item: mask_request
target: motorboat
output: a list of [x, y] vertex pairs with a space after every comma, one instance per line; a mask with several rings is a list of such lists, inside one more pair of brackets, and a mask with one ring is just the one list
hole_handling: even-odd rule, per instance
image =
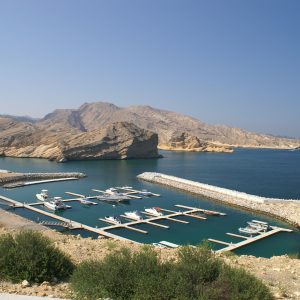
[[61, 197], [53, 197], [52, 199], [48, 201], [44, 201], [44, 206], [47, 207], [47, 208], [55, 211], [60, 210], [64, 210], [70, 208], [71, 208], [71, 206], [65, 205], [63, 202]]
[[124, 214], [127, 218], [139, 221], [140, 220], [144, 219], [143, 218], [137, 211], [132, 211], [130, 212], [125, 212]]
[[241, 233], [245, 233], [251, 235], [255, 234], [259, 234], [261, 230], [262, 229], [256, 229], [249, 226], [248, 226], [244, 228], [239, 228], [239, 232]]
[[262, 231], [267, 231], [269, 226], [266, 224], [262, 224], [254, 222], [247, 222], [250, 227], [254, 229], [256, 229]]
[[85, 198], [80, 198], [79, 201], [81, 204], [86, 205], [94, 205], [95, 203], [88, 200], [88, 198], [87, 198], [83, 197]]
[[145, 211], [146, 212], [149, 214], [153, 215], [154, 216], [158, 216], [156, 217], [161, 216], [164, 214], [159, 210], [162, 210], [158, 207], [153, 207], [151, 208], [146, 208]]
[[110, 223], [117, 224], [121, 224], [121, 220], [117, 217], [113, 216], [105, 216], [105, 220], [109, 222]]
[[48, 195], [48, 190], [44, 189], [39, 192], [41, 193], [36, 194], [36, 198], [41, 201], [43, 201], [43, 202], [47, 200], [49, 196]]
[[145, 189], [143, 189], [138, 193], [144, 196], [148, 196], [149, 197], [153, 196], [153, 193], [152, 193]]

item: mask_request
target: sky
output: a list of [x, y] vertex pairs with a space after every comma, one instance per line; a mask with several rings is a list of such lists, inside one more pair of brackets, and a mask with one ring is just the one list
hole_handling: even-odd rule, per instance
[[300, 137], [300, 1], [296, 0], [194, 0], [25, 0], [0, 0], [0, 114], [27, 115], [35, 117], [41, 117], [57, 108], [76, 108], [85, 102], [107, 101], [119, 106], [146, 105], [186, 114], [212, 124], [224, 124], [253, 131], [278, 135]]

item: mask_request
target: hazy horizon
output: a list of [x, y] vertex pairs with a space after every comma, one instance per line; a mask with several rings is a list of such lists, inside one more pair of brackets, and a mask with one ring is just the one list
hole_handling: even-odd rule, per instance
[[0, 47], [0, 86], [1, 114], [41, 117], [59, 108], [77, 108], [85, 102], [106, 101], [122, 107], [133, 105], [145, 105], [189, 115], [209, 124], [220, 124], [261, 133], [300, 138], [300, 119], [298, 115], [300, 108], [300, 21], [298, 14], [300, 7], [300, 1], [267, 1], [256, 0], [245, 2], [234, 0], [199, 1], [193, 0], [138, 1], [132, 0], [125, 1], [37, 0], [0, 0], [0, 33], [2, 41]]

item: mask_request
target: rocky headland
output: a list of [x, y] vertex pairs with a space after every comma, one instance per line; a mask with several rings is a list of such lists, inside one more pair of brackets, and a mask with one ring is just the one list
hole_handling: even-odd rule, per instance
[[0, 118], [0, 155], [11, 157], [26, 157], [45, 158], [62, 162], [70, 160], [114, 159], [149, 158], [154, 158], [159, 157], [157, 149], [158, 138], [156, 134], [148, 130], [142, 129], [131, 123], [125, 122], [120, 122], [114, 123], [88, 131], [78, 125], [74, 119], [72, 113], [70, 117], [66, 115], [61, 116], [64, 123], [60, 123], [53, 120], [49, 123], [47, 119], [42, 123], [17, 122], [6, 118]]

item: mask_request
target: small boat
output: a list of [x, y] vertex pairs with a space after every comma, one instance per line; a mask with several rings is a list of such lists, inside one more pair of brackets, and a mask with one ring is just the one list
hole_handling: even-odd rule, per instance
[[81, 204], [88, 205], [94, 205], [95, 203], [90, 201], [86, 198], [80, 198], [79, 201]]
[[42, 192], [37, 194], [36, 193], [36, 198], [39, 200], [44, 202], [45, 201], [48, 199], [48, 190], [44, 189], [40, 191]]
[[150, 197], [154, 195], [153, 194], [147, 190], [146, 189], [142, 189], [139, 193], [139, 194]]
[[252, 222], [247, 222], [249, 226], [249, 227], [262, 231], [267, 231], [267, 230], [269, 226], [268, 225]]
[[144, 219], [143, 218], [137, 211], [133, 211], [131, 212], [125, 212], [124, 214], [127, 218], [139, 221], [140, 220]]
[[154, 216], [161, 216], [164, 214], [159, 210], [162, 210], [158, 207], [154, 207], [150, 208], [146, 208], [145, 211], [146, 212]]
[[106, 220], [110, 223], [117, 224], [121, 224], [121, 220], [117, 217], [113, 216], [105, 216], [105, 220]]
[[239, 232], [242, 233], [250, 234], [251, 235], [255, 234], [259, 234], [261, 230], [262, 229], [258, 229], [252, 228], [249, 226], [248, 226], [244, 228], [239, 228]]
[[55, 211], [60, 210], [64, 210], [70, 208], [71, 208], [71, 206], [65, 205], [63, 202], [61, 197], [53, 197], [52, 199], [48, 201], [44, 201], [44, 206], [47, 207], [47, 208]]

